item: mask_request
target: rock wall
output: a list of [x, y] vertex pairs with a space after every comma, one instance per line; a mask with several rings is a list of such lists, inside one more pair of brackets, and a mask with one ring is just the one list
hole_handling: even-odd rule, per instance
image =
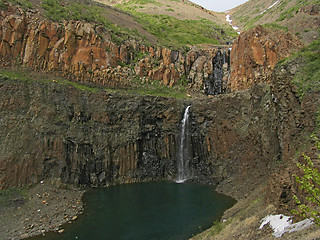
[[199, 101], [195, 101], [191, 109], [194, 117], [193, 130], [195, 146], [197, 150], [194, 159], [200, 163], [204, 163], [203, 159], [206, 159], [205, 163], [210, 177], [215, 178], [218, 183], [226, 184], [232, 186], [227, 193], [236, 198], [242, 198], [245, 193], [255, 188], [257, 182], [263, 182], [272, 170], [272, 166], [280, 160], [281, 154], [277, 130], [277, 118], [271, 95], [271, 90], [269, 85], [258, 84], [248, 91], [243, 91], [235, 93], [220, 95], [207, 102]]
[[303, 163], [302, 151], [313, 158], [315, 166], [319, 166], [319, 161], [315, 160], [318, 153], [315, 147], [315, 143], [311, 140], [311, 135], [319, 136], [319, 117], [316, 115], [320, 108], [320, 103], [319, 92], [313, 89], [306, 91], [302, 98], [297, 88], [293, 83], [293, 78], [306, 63], [301, 57], [296, 57], [282, 64], [278, 64], [275, 68], [271, 80], [273, 86], [272, 93], [278, 118], [278, 128], [279, 144], [281, 152], [281, 160], [282, 167], [275, 171], [269, 181], [267, 191], [267, 201], [272, 203], [283, 211], [291, 212], [291, 210], [297, 208], [297, 206], [293, 199], [294, 194], [301, 200], [305, 199], [305, 195], [300, 189], [293, 176], [294, 174], [298, 176], [302, 174], [295, 165], [299, 161]]
[[105, 93], [93, 94], [82, 92], [70, 87], [65, 87], [56, 83], [48, 84], [24, 84], [16, 82], [5, 83], [1, 82], [1, 153], [0, 184], [1, 188], [8, 186], [17, 186], [36, 182], [49, 177], [57, 178], [64, 182], [87, 186], [104, 185], [108, 183], [131, 182], [152, 179], [162, 179], [166, 176], [173, 176], [175, 169], [174, 165], [176, 135], [182, 106], [176, 102], [169, 99], [146, 97], [123, 96]]
[[272, 72], [277, 62], [282, 59], [291, 55], [292, 52], [302, 47], [299, 39], [288, 32], [286, 33], [279, 31], [263, 28], [260, 25], [241, 34], [240, 35], [233, 45], [230, 58], [231, 58], [230, 89], [232, 91], [247, 89], [257, 83], [270, 83]]
[[195, 181], [218, 183], [228, 178], [243, 179], [249, 175], [260, 176], [267, 174], [267, 170], [260, 172], [278, 158], [276, 128], [273, 124], [273, 110], [270, 104], [271, 98], [269, 86], [258, 86], [249, 91], [198, 101], [185, 101], [156, 97], [112, 94], [104, 92], [96, 93], [85, 92], [55, 82], [49, 83], [34, 82], [30, 83], [1, 79], [0, 86], [0, 165], [0, 188], [31, 184], [47, 178], [56, 178], [60, 181], [74, 184], [78, 186], [103, 186], [109, 184], [162, 179], [175, 179], [177, 170], [176, 156], [180, 122], [186, 106], [192, 104], [191, 111], [191, 163], [192, 175]]
[[129, 39], [121, 43], [115, 43], [112, 39], [112, 32], [104, 27], [96, 24], [76, 21], [65, 21], [61, 24], [44, 19], [37, 11], [29, 11], [25, 12], [13, 5], [9, 5], [8, 10], [0, 12], [0, 61], [2, 65], [22, 65], [31, 69], [53, 72], [71, 79], [89, 84], [112, 87], [124, 87], [132, 85], [134, 78], [151, 79], [159, 80], [165, 85], [174, 86], [180, 81], [188, 85], [190, 89], [213, 95], [226, 91], [226, 83], [229, 73], [229, 51], [225, 48], [212, 48], [199, 50], [194, 48], [187, 52], [172, 50], [166, 47], [144, 46], [139, 40]]

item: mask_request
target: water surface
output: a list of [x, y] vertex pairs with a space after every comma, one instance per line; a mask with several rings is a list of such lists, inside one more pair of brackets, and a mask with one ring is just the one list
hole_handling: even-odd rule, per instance
[[214, 221], [220, 219], [224, 211], [235, 203], [233, 199], [215, 192], [212, 186], [193, 184], [177, 184], [173, 182], [152, 182], [148, 183], [144, 183], [115, 186], [107, 188], [93, 189], [84, 194], [83, 199], [85, 206], [84, 212], [75, 222], [62, 226], [66, 231], [62, 234], [47, 234], [44, 239], [60, 239], [64, 240], [77, 239], [96, 239], [119, 240], [185, 240], [197, 233], [204, 230], [212, 225]]

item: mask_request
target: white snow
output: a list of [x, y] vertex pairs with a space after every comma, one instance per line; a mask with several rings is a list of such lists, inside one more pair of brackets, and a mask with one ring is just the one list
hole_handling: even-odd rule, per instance
[[232, 25], [232, 20], [230, 19], [230, 15], [228, 15], [230, 14], [226, 15], [226, 20], [232, 27], [235, 31], [237, 31], [238, 34], [240, 34], [239, 28], [235, 26]]
[[260, 13], [260, 15], [264, 13], [268, 10], [276, 5], [279, 1], [280, 0], [277, 1], [265, 10], [264, 11]]
[[272, 228], [274, 232], [273, 235], [278, 238], [282, 236], [284, 233], [289, 232], [289, 233], [301, 230], [308, 227], [312, 225], [313, 223], [312, 219], [306, 219], [302, 221], [292, 224], [292, 217], [285, 216], [281, 214], [277, 215], [271, 215], [267, 216], [261, 220], [262, 222], [259, 228], [260, 229], [262, 229], [265, 225], [269, 223], [270, 227]]
[[181, 184], [185, 182], [186, 180], [187, 179], [183, 180], [176, 180], [177, 185], [178, 184]]

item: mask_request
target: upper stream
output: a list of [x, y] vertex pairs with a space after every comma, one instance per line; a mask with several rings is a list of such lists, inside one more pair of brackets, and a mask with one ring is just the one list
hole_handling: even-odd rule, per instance
[[187, 239], [211, 226], [215, 220], [219, 220], [226, 209], [232, 206], [235, 202], [232, 198], [222, 195], [214, 191], [212, 186], [195, 184], [179, 184], [164, 181], [162, 182], [154, 182], [122, 185], [105, 188], [94, 189], [90, 190], [84, 194], [83, 199], [85, 206], [84, 212], [76, 221], [71, 224], [64, 225], [65, 232], [61, 234], [55, 233], [46, 234], [45, 239], [57, 239], [61, 240], [80, 239], [135, 240], [183, 240]]

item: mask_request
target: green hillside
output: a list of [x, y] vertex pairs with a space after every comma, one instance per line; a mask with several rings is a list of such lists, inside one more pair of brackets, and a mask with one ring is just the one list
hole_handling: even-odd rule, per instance
[[289, 30], [300, 37], [304, 43], [309, 43], [319, 36], [319, 12], [320, 0], [280, 0], [282, 1], [274, 0], [251, 0], [231, 10], [230, 13], [234, 25], [239, 27], [242, 30], [247, 30], [258, 25], [265, 25], [268, 27], [276, 27]]

